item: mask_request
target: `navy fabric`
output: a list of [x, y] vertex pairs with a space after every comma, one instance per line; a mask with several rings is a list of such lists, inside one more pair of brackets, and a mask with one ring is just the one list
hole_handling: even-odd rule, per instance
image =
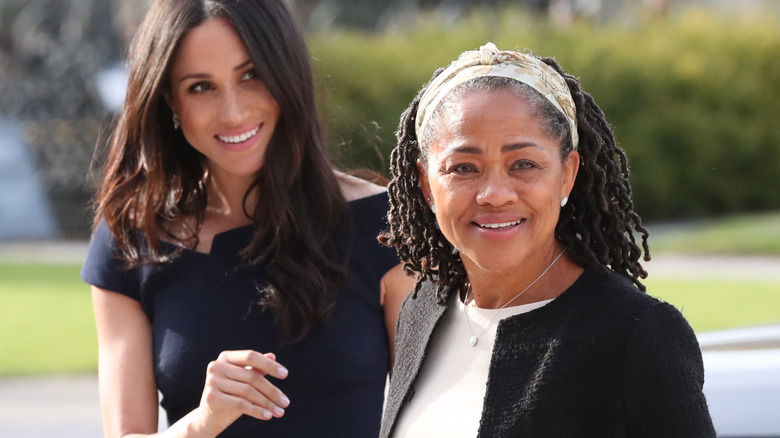
[[227, 231], [215, 236], [210, 254], [186, 250], [175, 260], [161, 268], [145, 267], [126, 270], [117, 255], [115, 242], [105, 224], [101, 224], [93, 235], [82, 273], [84, 282], [137, 299], [153, 323], [154, 372], [169, 422], [173, 423], [198, 405], [204, 384], [207, 364], [225, 350], [251, 349], [261, 352], [274, 352], [279, 362], [289, 369], [289, 378], [273, 382], [292, 400], [283, 418], [262, 421], [244, 416], [226, 430], [221, 437], [268, 436], [368, 437], [379, 435], [384, 387], [389, 365], [389, 351], [383, 311], [380, 301], [380, 280], [385, 273], [399, 262], [394, 249], [383, 247], [376, 240], [377, 233], [386, 227], [387, 195], [383, 193], [349, 202], [353, 234], [350, 238], [350, 260], [347, 284], [327, 323], [296, 344], [281, 346], [273, 323], [273, 315], [257, 305], [257, 285], [263, 283], [265, 267], [242, 267], [239, 253], [251, 240], [253, 228], [249, 226]]

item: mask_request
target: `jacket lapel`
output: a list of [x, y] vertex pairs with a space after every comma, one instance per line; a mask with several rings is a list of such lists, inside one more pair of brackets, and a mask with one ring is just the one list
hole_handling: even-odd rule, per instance
[[433, 330], [448, 307], [438, 303], [436, 293], [437, 286], [431, 282], [426, 282], [422, 286], [416, 298], [407, 297], [400, 313], [396, 338], [396, 354], [380, 436], [389, 437], [395, 425], [398, 415], [403, 407], [414, 395], [415, 390], [413, 386], [425, 357]]

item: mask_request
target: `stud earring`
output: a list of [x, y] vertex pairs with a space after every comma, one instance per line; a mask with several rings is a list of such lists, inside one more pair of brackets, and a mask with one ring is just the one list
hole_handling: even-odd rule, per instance
[[180, 121], [178, 115], [175, 113], [174, 112], [172, 118], [174, 130], [178, 130], [180, 127]]
[[568, 201], [568, 197], [564, 196], [566, 197], [563, 197], [560, 203], [560, 205], [562, 208], [566, 205]]
[[436, 215], [436, 209], [435, 204], [432, 203], [430, 198], [427, 198], [428, 203], [430, 207], [430, 208], [434, 215]]

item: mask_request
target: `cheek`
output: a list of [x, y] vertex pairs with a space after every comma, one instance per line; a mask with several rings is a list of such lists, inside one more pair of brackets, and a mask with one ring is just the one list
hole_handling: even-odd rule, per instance
[[446, 178], [439, 178], [436, 182], [431, 185], [433, 196], [437, 209], [437, 214], [443, 220], [449, 219], [454, 220], [462, 215], [476, 199], [476, 195], [472, 186], [468, 184], [459, 184]]
[[190, 140], [204, 135], [204, 129], [208, 126], [209, 120], [213, 120], [208, 106], [204, 107], [202, 105], [190, 104], [182, 107], [181, 111], [179, 115], [181, 122], [183, 132], [186, 138]]
[[430, 193], [427, 195], [431, 197], [431, 201], [440, 204], [446, 202], [447, 194], [448, 190], [446, 182], [441, 177], [437, 176], [427, 176], [427, 183]]

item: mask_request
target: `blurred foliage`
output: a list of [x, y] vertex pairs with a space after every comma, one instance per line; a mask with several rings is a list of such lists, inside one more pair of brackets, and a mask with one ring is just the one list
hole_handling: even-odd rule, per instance
[[[340, 30], [333, 20], [330, 32], [316, 32], [309, 15], [309, 39], [318, 72], [320, 99], [335, 158], [346, 168], [368, 168], [385, 174], [399, 116], [436, 68], [447, 64], [461, 53], [491, 40], [501, 46], [556, 57], [567, 70], [578, 76], [604, 109], [631, 161], [635, 199], [640, 213], [650, 221], [702, 217], [731, 213], [780, 209], [774, 181], [780, 168], [780, 131], [776, 127], [780, 106], [780, 31], [777, 9], [761, 15], [724, 15], [692, 9], [664, 16], [640, 15], [603, 22], [581, 19], [562, 25], [548, 15], [523, 13], [520, 8], [456, 9], [433, 8], [416, 16], [401, 8], [391, 21], [404, 24], [366, 32]], [[90, 221], [88, 203], [92, 190], [86, 175], [98, 133], [105, 130], [111, 115], [96, 84], [99, 73], [116, 62], [149, 0], [7, 0], [0, 2], [0, 117], [23, 123], [26, 142], [36, 160], [41, 181], [54, 208], [64, 238], [86, 238]], [[442, 0], [404, 2], [418, 12], [433, 4], [455, 3]], [[328, 0], [311, 0], [321, 12], [329, 5], [345, 12], [345, 4]]]
[[92, 192], [86, 183], [86, 175], [101, 125], [111, 116], [102, 101], [96, 79], [100, 71], [120, 57], [121, 45], [110, 18], [114, 15], [110, 0], [0, 0], [0, 118], [6, 118], [24, 125], [24, 140], [35, 158], [39, 179], [53, 208], [63, 238], [86, 238], [90, 224], [88, 204]]
[[366, 167], [386, 173], [386, 159], [391, 151], [400, 114], [436, 68], [447, 64], [464, 50], [476, 48], [490, 40], [499, 46], [557, 58], [566, 70], [579, 77], [585, 90], [592, 94], [614, 128], [618, 141], [630, 156], [635, 203], [642, 216], [654, 220], [709, 216], [741, 211], [760, 211], [780, 208], [776, 176], [780, 170], [780, 132], [777, 128], [780, 102], [780, 27], [772, 14], [727, 16], [694, 9], [663, 19], [649, 16], [629, 26], [597, 26], [579, 21], [563, 27], [513, 9], [480, 11], [452, 25], [444, 25], [429, 17], [421, 16], [414, 30], [402, 33], [366, 34], [345, 31], [310, 35], [310, 43], [321, 82], [323, 112], [337, 159], [343, 167]]

